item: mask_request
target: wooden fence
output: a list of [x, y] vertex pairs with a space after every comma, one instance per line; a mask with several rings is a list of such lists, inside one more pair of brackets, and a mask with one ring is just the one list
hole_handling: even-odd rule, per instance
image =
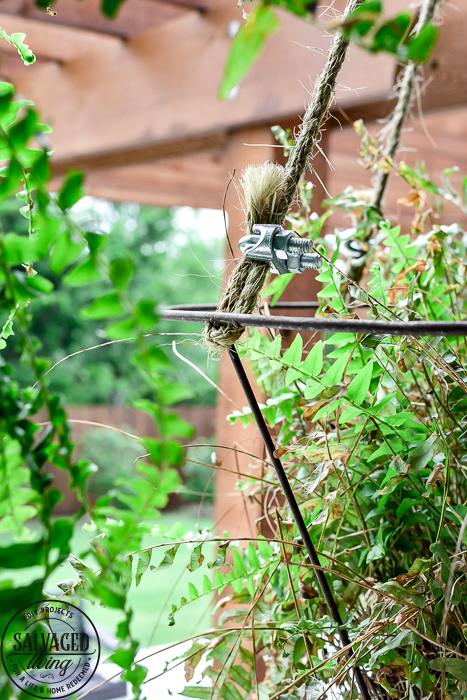
[[[140, 437], [157, 437], [157, 431], [150, 415], [131, 407], [100, 405], [92, 405], [88, 406], [67, 406], [67, 415], [72, 427], [72, 436], [74, 441], [80, 442], [88, 431], [103, 426], [116, 428]], [[194, 431], [193, 441], [198, 441], [202, 438], [211, 438], [215, 433], [215, 424], [216, 408], [204, 406], [181, 406], [174, 409], [182, 417], [193, 425]], [[69, 477], [67, 472], [51, 466], [50, 471], [54, 477], [53, 486], [61, 491], [63, 495], [63, 499], [57, 507], [56, 512], [62, 514], [67, 514], [75, 512], [79, 506], [77, 499], [69, 487]], [[36, 417], [39, 422], [46, 420], [46, 416], [42, 412]]]

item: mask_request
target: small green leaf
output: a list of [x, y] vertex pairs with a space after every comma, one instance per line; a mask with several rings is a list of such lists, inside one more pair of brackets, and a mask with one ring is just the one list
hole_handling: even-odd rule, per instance
[[234, 39], [224, 69], [224, 74], [219, 91], [219, 99], [226, 99], [231, 91], [243, 78], [250, 69], [260, 53], [267, 37], [279, 30], [280, 23], [274, 11], [268, 5], [258, 4], [251, 12], [246, 23], [241, 28]]
[[138, 586], [141, 580], [142, 576], [148, 568], [150, 564], [152, 552], [152, 549], [144, 551], [140, 551], [138, 554], [138, 561], [136, 574], [135, 579], [136, 586]]
[[192, 698], [200, 700], [209, 700], [212, 696], [212, 687], [192, 686], [187, 686], [183, 691], [178, 694], [185, 697]]
[[221, 567], [225, 563], [226, 557], [226, 551], [231, 541], [228, 541], [221, 544], [218, 549], [217, 558], [212, 562], [208, 563], [208, 568], [213, 569], [217, 569]]
[[298, 367], [301, 361], [302, 357], [303, 342], [300, 334], [297, 334], [294, 340], [291, 345], [284, 354], [282, 360], [285, 366], [289, 366]]
[[0, 114], [3, 114], [10, 105], [12, 99], [14, 95], [14, 87], [9, 83], [4, 82], [0, 82]]
[[202, 550], [203, 542], [196, 546], [191, 554], [190, 558], [190, 562], [186, 568], [191, 572], [197, 570], [202, 564], [205, 558], [201, 550]]
[[317, 0], [271, 0], [271, 3], [285, 8], [290, 12], [298, 16], [303, 17], [312, 12], [315, 6]]
[[122, 675], [122, 679], [131, 683], [133, 691], [135, 697], [138, 697], [141, 686], [148, 673], [148, 669], [145, 667], [138, 664], [134, 664], [133, 668], [128, 668]]
[[279, 333], [275, 338], [264, 351], [266, 356], [272, 359], [276, 359], [280, 357], [282, 339]]
[[4, 236], [3, 241], [4, 258], [7, 263], [12, 266], [21, 264], [22, 263], [30, 263], [36, 261], [39, 257], [37, 249], [36, 241], [23, 235], [19, 235], [14, 233], [9, 233]]
[[288, 386], [297, 380], [302, 378], [302, 373], [298, 370], [291, 368], [289, 368], [286, 373], [284, 383]]
[[32, 51], [29, 49], [28, 45], [23, 42], [27, 34], [21, 33], [14, 33], [10, 36], [2, 29], [0, 29], [0, 37], [5, 39], [16, 47], [25, 65], [29, 65], [35, 62], [36, 58]]
[[268, 559], [272, 557], [274, 553], [272, 548], [271, 547], [265, 539], [259, 539], [257, 543], [257, 545], [258, 551], [263, 558], [264, 559]]
[[193, 397], [194, 393], [192, 388], [188, 385], [177, 382], [168, 381], [161, 379], [158, 386], [160, 399], [160, 403], [166, 406], [171, 406], [189, 398]]
[[311, 495], [318, 487], [328, 475], [330, 468], [330, 461], [323, 461], [319, 463], [311, 474], [309, 480], [307, 480], [304, 486], [306, 490], [307, 495]]
[[364, 401], [369, 388], [372, 376], [373, 368], [373, 362], [370, 362], [365, 365], [351, 381], [347, 388], [347, 395], [351, 401], [360, 406]]
[[254, 548], [253, 542], [250, 542], [249, 545], [248, 558], [250, 569], [256, 569], [260, 568], [261, 565], [257, 555], [255, 547]]
[[419, 34], [410, 40], [407, 46], [407, 59], [419, 63], [426, 62], [429, 58], [438, 40], [439, 34], [439, 29], [430, 23], [422, 28]]
[[382, 50], [392, 54], [396, 54], [399, 46], [410, 26], [411, 22], [411, 18], [410, 13], [404, 12], [393, 19], [386, 22], [379, 28], [373, 40], [371, 50], [376, 51]]
[[128, 257], [122, 257], [112, 260], [109, 269], [109, 276], [114, 285], [119, 289], [124, 289], [128, 287], [128, 284], [133, 274], [133, 263]]
[[247, 577], [247, 589], [250, 594], [252, 598], [254, 598], [256, 591], [256, 587], [255, 583], [254, 576], [253, 574], [249, 574]]
[[308, 354], [303, 363], [301, 367], [302, 371], [306, 374], [313, 377], [317, 377], [320, 373], [322, 369], [323, 365], [323, 342], [320, 340], [316, 342], [312, 349]]
[[467, 661], [463, 659], [453, 658], [438, 657], [429, 662], [430, 667], [435, 670], [448, 672], [457, 678], [467, 683]]
[[434, 445], [438, 438], [439, 437], [435, 434], [429, 438], [415, 448], [409, 451], [408, 461], [412, 470], [422, 470], [434, 456]]
[[93, 256], [102, 248], [104, 248], [108, 243], [109, 239], [106, 234], [91, 232], [87, 231], [84, 236], [88, 244], [90, 254]]
[[367, 0], [362, 3], [351, 13], [346, 17], [346, 20], [351, 20], [356, 17], [362, 14], [370, 13], [381, 14], [382, 12], [382, 4], [381, 0]]
[[95, 261], [93, 259], [89, 259], [72, 269], [64, 278], [65, 285], [66, 284], [73, 287], [82, 286], [90, 283], [99, 280], [101, 276], [100, 270], [98, 268]]
[[70, 591], [74, 584], [74, 580], [72, 579], [67, 579], [56, 583], [57, 587], [64, 592], [66, 592]]
[[60, 233], [54, 243], [50, 259], [50, 269], [56, 274], [60, 274], [66, 267], [74, 262], [82, 251], [84, 247], [84, 243], [80, 243], [73, 241], [68, 231]]
[[214, 582], [214, 586], [217, 588], [221, 588], [225, 586], [226, 582], [223, 576], [220, 571], [216, 571]]
[[417, 500], [412, 497], [410, 498], [404, 498], [401, 502], [396, 511], [396, 516], [398, 520], [401, 520], [406, 513], [417, 503]]
[[73, 554], [69, 554], [67, 558], [67, 560], [75, 570], [79, 573], [80, 573], [86, 570], [90, 570], [90, 569], [89, 565], [84, 562], [84, 561], [78, 558], [74, 555]]
[[132, 355], [131, 360], [132, 363], [139, 367], [143, 367], [147, 371], [158, 374], [168, 370], [173, 366], [171, 361], [165, 352], [159, 346], [154, 345], [144, 348], [141, 352], [137, 352]]
[[3, 349], [6, 345], [5, 339], [15, 334], [14, 333], [13, 326], [13, 322], [17, 312], [18, 308], [16, 306], [10, 313], [1, 330], [0, 335], [1, 342], [0, 349]]
[[395, 581], [389, 581], [385, 583], [377, 583], [374, 587], [378, 590], [385, 591], [393, 597], [400, 601], [412, 603], [419, 607], [423, 607], [425, 604], [425, 597], [414, 588], [404, 587]]
[[406, 349], [403, 353], [403, 363], [400, 363], [399, 366], [402, 372], [405, 373], [411, 370], [418, 361], [419, 359], [418, 355], [410, 349]]
[[43, 563], [44, 555], [44, 541], [40, 540], [29, 543], [18, 543], [5, 547], [0, 548], [0, 559], [2, 568], [7, 569], [29, 568]]
[[368, 334], [363, 336], [360, 342], [361, 346], [367, 349], [373, 349], [377, 347], [382, 343], [384, 344], [386, 339], [390, 336], [384, 335]]
[[243, 561], [242, 557], [236, 548], [233, 552], [233, 565], [235, 570], [235, 574], [238, 576], [246, 575], [247, 569]]
[[190, 596], [190, 599], [193, 599], [198, 597], [199, 595], [197, 588], [195, 587], [193, 583], [189, 582], [188, 585], [189, 592]]
[[127, 648], [118, 649], [109, 657], [108, 661], [118, 665], [125, 669], [130, 668], [133, 662], [137, 647], [137, 642], [131, 642]]
[[174, 440], [168, 440], [163, 445], [163, 453], [165, 458], [169, 465], [174, 466], [182, 466], [184, 459], [184, 448], [178, 441]]
[[327, 387], [333, 386], [341, 381], [344, 369], [350, 356], [350, 351], [348, 351], [339, 358], [336, 361], [326, 372], [321, 379], [322, 384]]
[[178, 609], [176, 605], [172, 604], [172, 610], [170, 614], [168, 616], [168, 626], [173, 626], [175, 625], [175, 621], [174, 617], [175, 611], [176, 613]]
[[173, 412], [165, 412], [162, 416], [159, 425], [160, 432], [163, 437], [168, 438], [178, 437], [183, 438], [188, 438], [192, 436], [194, 431], [193, 426], [187, 421], [175, 413]]
[[84, 180], [84, 174], [80, 171], [72, 170], [67, 173], [64, 183], [58, 194], [57, 203], [62, 210], [68, 209], [81, 199], [84, 194], [83, 186]]
[[125, 311], [116, 293], [112, 292], [97, 299], [93, 302], [80, 310], [80, 314], [84, 319], [91, 320], [104, 319], [123, 315]]
[[163, 559], [160, 564], [156, 567], [151, 566], [151, 571], [156, 571], [160, 569], [165, 569], [170, 567], [173, 563], [177, 552], [181, 544], [177, 544], [172, 547], [166, 551]]
[[378, 19], [382, 11], [382, 4], [377, 0], [370, 0], [364, 2], [352, 12], [340, 23], [341, 29], [345, 36], [358, 42], [360, 38], [365, 36], [370, 30]]
[[385, 548], [379, 543], [371, 547], [366, 557], [366, 563], [380, 559], [385, 555]]
[[442, 562], [446, 568], [451, 569], [451, 561], [449, 555], [445, 546], [443, 542], [439, 541], [430, 545], [430, 549]]
[[46, 278], [40, 275], [36, 275], [33, 277], [26, 277], [25, 282], [26, 286], [27, 286], [34, 290], [45, 294], [49, 294], [53, 291], [54, 287], [52, 282]]
[[113, 18], [116, 16], [124, 0], [101, 0], [101, 8], [102, 12], [106, 17]]
[[417, 558], [412, 565], [408, 572], [408, 576], [414, 577], [419, 576], [430, 566], [430, 560], [428, 560]]
[[135, 332], [133, 318], [127, 318], [117, 321], [113, 322], [106, 326], [105, 333], [107, 338], [114, 340], [129, 338], [133, 336]]

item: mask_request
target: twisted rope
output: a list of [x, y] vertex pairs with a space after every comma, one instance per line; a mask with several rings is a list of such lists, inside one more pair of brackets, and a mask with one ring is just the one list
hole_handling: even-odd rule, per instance
[[[259, 166], [248, 166], [243, 174], [242, 183], [245, 196], [247, 230], [251, 233], [254, 223], [265, 223], [282, 224], [284, 216], [282, 213], [284, 209], [283, 195], [285, 180], [285, 170], [282, 166], [269, 163], [265, 163]], [[250, 260], [244, 257], [232, 274], [220, 300], [217, 310], [230, 313], [252, 314], [256, 307], [269, 269], [269, 265]], [[203, 340], [213, 354], [218, 355], [224, 349], [229, 349], [243, 334], [244, 328], [232, 325], [208, 323], [204, 329]]]
[[[412, 94], [420, 69], [420, 64], [409, 62], [405, 67], [400, 85], [398, 100], [389, 125], [385, 148], [383, 153], [388, 163], [392, 162], [396, 154], [401, 136], [403, 126], [412, 102]], [[443, 0], [423, 0], [418, 20], [413, 33], [417, 36], [425, 25], [433, 19], [438, 8]], [[373, 197], [371, 203], [376, 209], [381, 210], [383, 200], [389, 179], [390, 169], [385, 170], [379, 170], [376, 179]], [[365, 269], [360, 259], [349, 261], [347, 276], [359, 285]], [[372, 226], [366, 233], [365, 240], [369, 240], [373, 232]]]
[[[312, 100], [306, 111], [294, 146], [291, 151], [285, 168], [268, 163], [258, 166], [249, 166], [243, 179], [243, 186], [246, 203], [246, 217], [247, 231], [251, 232], [252, 225], [256, 223], [273, 223], [282, 224], [293, 202], [299, 182], [307, 167], [310, 157], [319, 137], [322, 123], [326, 117], [335, 94], [338, 75], [344, 62], [349, 43], [342, 34], [336, 34], [325, 66], [316, 83]], [[243, 258], [232, 274], [224, 291], [218, 306], [218, 311], [230, 313], [244, 313], [251, 314], [257, 305], [270, 266]], [[232, 346], [242, 335], [244, 328], [231, 325], [217, 326], [213, 323], [208, 323], [204, 329], [203, 338], [205, 344], [214, 355], [219, 355], [222, 351]], [[344, 18], [357, 8], [364, 0], [350, 0], [344, 13]], [[274, 181], [273, 194], [270, 186], [264, 186], [270, 177]]]
[[[404, 70], [399, 93], [398, 101], [391, 120], [384, 153], [387, 160], [392, 161], [397, 151], [402, 131], [403, 125], [411, 105], [412, 92], [420, 69], [420, 64], [409, 62]], [[417, 36], [426, 24], [432, 20], [440, 4], [440, 0], [425, 0], [422, 4], [418, 20], [413, 34]], [[372, 205], [378, 209], [381, 209], [382, 202], [389, 178], [389, 170], [386, 171], [380, 170], [377, 178]]]

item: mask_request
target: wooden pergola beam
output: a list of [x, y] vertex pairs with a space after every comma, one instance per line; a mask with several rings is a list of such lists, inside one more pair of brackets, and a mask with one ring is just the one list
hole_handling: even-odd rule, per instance
[[195, 9], [200, 11], [204, 11], [218, 7], [222, 4], [225, 4], [231, 0], [160, 0], [158, 1], [171, 5], [173, 5], [187, 9]]
[[[7, 14], [0, 11], [0, 26], [9, 34], [16, 32], [24, 32], [26, 36], [26, 42], [38, 59], [51, 60], [62, 63], [67, 63], [76, 59], [81, 56], [103, 50], [109, 49], [113, 46], [120, 44], [121, 40], [117, 37], [82, 29], [59, 25], [53, 22], [41, 22], [35, 19]], [[17, 55], [17, 49], [4, 40], [1, 44], [1, 51]], [[21, 61], [18, 57], [18, 66]]]
[[[63, 52], [65, 59], [60, 63], [51, 61], [30, 67], [13, 76], [18, 92], [36, 101], [45, 120], [53, 126], [51, 144], [56, 150], [54, 158], [57, 173], [75, 165], [92, 171], [148, 162], [218, 148], [233, 132], [247, 128], [285, 122], [301, 114], [308, 99], [307, 86], [311, 87], [323, 64], [330, 39], [323, 32], [288, 14], [281, 13], [282, 29], [268, 41], [256, 65], [243, 82], [235, 99], [220, 103], [217, 93], [230, 43], [227, 33], [228, 22], [239, 13], [228, 3], [227, 7], [205, 12], [185, 12], [174, 20], [166, 22], [124, 42], [117, 38], [42, 23], [30, 20], [28, 40], [39, 56], [54, 58]], [[394, 103], [390, 98], [395, 77], [395, 66], [392, 59], [384, 55], [373, 56], [353, 46], [341, 73], [336, 115], [343, 112], [351, 121], [362, 116], [368, 120], [385, 116], [390, 112]], [[463, 62], [464, 39], [467, 29], [467, 8], [445, 7], [440, 42], [425, 69], [426, 89], [422, 90], [421, 104], [424, 110], [467, 104], [467, 70]]]
[[[61, 65], [51, 63], [23, 73], [16, 81], [17, 91], [36, 102], [44, 118], [55, 129], [50, 141], [56, 149], [55, 162], [60, 169], [76, 164], [89, 169], [142, 162], [211, 146], [212, 139], [249, 126], [278, 123], [302, 113], [309, 96], [307, 90], [321, 69], [330, 40], [323, 32], [288, 14], [281, 13], [282, 30], [270, 38], [257, 64], [241, 85], [236, 100], [219, 102], [217, 92], [230, 43], [227, 33], [228, 22], [239, 14], [230, 6], [205, 13], [188, 13], [125, 42], [112, 44]], [[386, 56], [372, 56], [353, 46], [340, 77], [339, 103], [344, 109], [385, 100], [393, 84], [395, 63]], [[313, 52], [304, 47], [314, 46]]]
[[124, 38], [134, 36], [151, 27], [183, 15], [192, 8], [175, 3], [158, 0], [125, 0], [115, 18], [111, 19], [104, 16], [101, 10], [101, 0], [58, 0], [54, 5], [57, 16], [49, 16], [44, 9], [37, 7], [34, 0], [2, 0], [0, 9], [2, 13], [38, 21], [42, 27], [48, 26], [61, 27], [66, 26]]
[[89, 173], [86, 182], [86, 187], [90, 195], [106, 198], [115, 201], [136, 201], [142, 204], [165, 207], [178, 206], [186, 206], [212, 208], [221, 208], [225, 191], [229, 181], [229, 171], [233, 170], [235, 163], [229, 156], [229, 150], [223, 146], [213, 150], [150, 162], [97, 170]]

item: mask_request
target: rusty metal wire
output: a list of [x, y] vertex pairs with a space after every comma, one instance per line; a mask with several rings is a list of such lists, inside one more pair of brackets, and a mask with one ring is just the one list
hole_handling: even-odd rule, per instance
[[[184, 322], [206, 322], [216, 325], [228, 324], [232, 326], [236, 324], [240, 327], [274, 328], [280, 330], [330, 332], [349, 332], [359, 334], [371, 334], [393, 336], [403, 336], [420, 337], [427, 336], [460, 337], [467, 336], [467, 321], [394, 321], [363, 319], [324, 318], [273, 315], [243, 314], [216, 312], [214, 304], [200, 304], [169, 307], [161, 311], [160, 319]], [[318, 302], [278, 302], [274, 308], [281, 309], [289, 308], [294, 309], [313, 309], [318, 307]]]

